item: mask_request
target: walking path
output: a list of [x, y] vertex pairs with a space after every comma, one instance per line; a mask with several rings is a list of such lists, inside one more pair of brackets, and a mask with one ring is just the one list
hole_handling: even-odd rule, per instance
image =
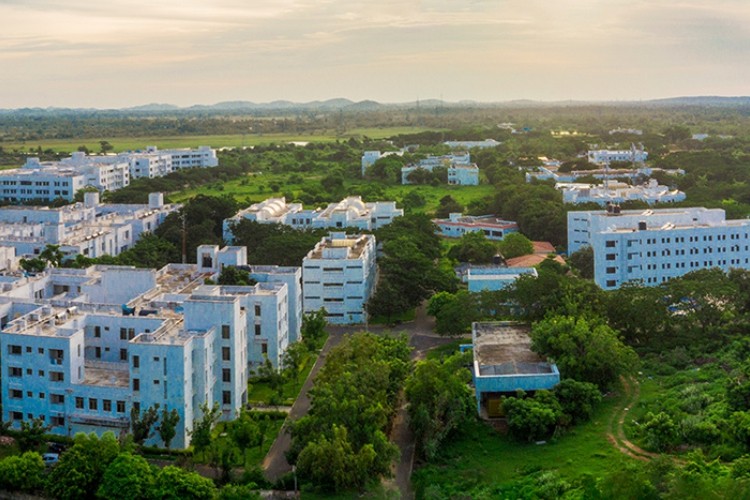
[[622, 453], [632, 458], [643, 461], [648, 461], [660, 455], [644, 450], [627, 439], [624, 432], [624, 421], [629, 411], [638, 401], [640, 394], [640, 383], [634, 378], [621, 376], [620, 378], [624, 394], [623, 402], [620, 406], [616, 407], [612, 415], [608, 426], [607, 439], [611, 443]]

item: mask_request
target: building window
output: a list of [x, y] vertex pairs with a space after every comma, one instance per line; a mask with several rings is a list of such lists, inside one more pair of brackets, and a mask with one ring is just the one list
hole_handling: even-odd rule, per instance
[[62, 372], [50, 372], [50, 380], [54, 382], [63, 382], [64, 380], [64, 373]]
[[97, 347], [99, 346], [95, 347], [95, 358], [100, 359], [101, 357], [101, 347]]
[[231, 370], [226, 368], [225, 368], [223, 369], [222, 370], [222, 381], [225, 382], [231, 382]]
[[52, 393], [51, 395], [50, 393], [50, 400], [52, 404], [64, 404], [64, 395], [60, 394], [56, 394]]
[[120, 349], [120, 360], [123, 361], [127, 361], [128, 357], [128, 353], [127, 349]]
[[75, 400], [75, 407], [78, 409], [83, 409], [84, 407], [84, 399], [81, 397], [76, 397]]
[[606, 286], [608, 287], [612, 287], [616, 286], [616, 281], [614, 280], [607, 280], [606, 282]]
[[98, 400], [96, 399], [90, 398], [89, 401], [89, 410], [95, 411], [98, 410]]
[[609, 274], [614, 274], [616, 272], [616, 268], [614, 267], [607, 267], [606, 269], [606, 273]]
[[231, 392], [229, 391], [222, 391], [222, 400], [223, 404], [227, 405], [231, 404]]
[[135, 355], [132, 357], [133, 367], [134, 368], [139, 368], [139, 356]]
[[221, 333], [222, 339], [229, 339], [230, 337], [230, 326], [228, 325], [222, 325], [221, 329]]
[[116, 400], [116, 409], [117, 413], [124, 413], [125, 411], [125, 401], [118, 400], [117, 402]]
[[51, 419], [51, 425], [54, 426], [60, 427], [65, 425], [65, 421], [64, 416], [52, 416]]
[[222, 360], [226, 361], [230, 361], [231, 360], [231, 356], [229, 347], [222, 347]]
[[101, 327], [99, 326], [95, 326], [94, 329], [94, 337], [96, 338], [100, 338], [101, 336]]
[[139, 391], [140, 389], [140, 381], [138, 378], [134, 378], [132, 382], [133, 387], [133, 391]]
[[268, 345], [267, 343], [263, 343], [262, 345], [261, 343], [261, 352], [263, 355], [267, 355], [268, 351]]
[[260, 316], [261, 314], [261, 306], [257, 304], [254, 307], [254, 312], [255, 316]]
[[254, 327], [255, 335], [257, 336], [261, 335], [261, 325], [259, 324], [255, 324]]
[[21, 368], [19, 367], [14, 367], [10, 366], [8, 372], [9, 370], [9, 376], [11, 377], [15, 377], [19, 378], [22, 377], [23, 372]]
[[616, 259], [616, 254], [606, 254], [606, 260], [608, 261], [612, 261]]
[[19, 345], [8, 345], [8, 353], [11, 355], [21, 355], [22, 353], [22, 347]]
[[9, 391], [9, 395], [11, 399], [21, 399], [23, 398], [23, 394], [22, 390], [16, 389], [12, 389]]
[[127, 329], [125, 328], [120, 328], [120, 340], [127, 340]]

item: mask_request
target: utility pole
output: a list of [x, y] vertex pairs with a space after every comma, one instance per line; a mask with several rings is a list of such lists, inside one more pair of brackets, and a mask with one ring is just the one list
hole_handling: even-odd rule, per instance
[[187, 242], [186, 219], [186, 215], [184, 210], [180, 217], [181, 221], [182, 248], [182, 264], [186, 264], [187, 254]]

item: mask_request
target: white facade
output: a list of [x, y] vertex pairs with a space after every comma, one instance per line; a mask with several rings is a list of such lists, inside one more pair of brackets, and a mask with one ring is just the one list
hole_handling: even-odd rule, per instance
[[648, 153], [644, 150], [642, 146], [636, 147], [634, 144], [629, 150], [609, 150], [605, 149], [597, 150], [589, 150], [587, 153], [588, 162], [604, 165], [610, 164], [612, 162], [625, 162], [642, 163], [646, 161], [648, 157]]
[[659, 185], [655, 179], [651, 179], [646, 185], [633, 186], [623, 183], [610, 181], [602, 185], [575, 183], [557, 183], [555, 188], [562, 191], [564, 203], [580, 204], [593, 202], [603, 206], [609, 203], [623, 203], [627, 201], [642, 201], [649, 204], [678, 202], [683, 200], [687, 197], [683, 191], [669, 189], [667, 186]]
[[456, 149], [467, 149], [477, 148], [482, 149], [498, 147], [501, 143], [493, 139], [486, 139], [481, 141], [446, 141], [443, 143], [451, 148]]
[[[21, 421], [41, 417], [51, 426], [51, 433], [71, 436], [78, 432], [128, 431], [131, 407], [143, 410], [156, 404], [179, 412], [180, 420], [172, 447], [188, 447], [191, 429], [202, 404], [219, 402], [224, 419], [233, 419], [247, 401], [247, 378], [267, 358], [278, 367], [290, 340], [288, 317], [289, 309], [288, 288], [285, 282], [259, 283], [253, 286], [231, 287], [202, 284], [212, 273], [202, 273], [196, 265], [169, 265], [159, 271], [118, 266], [96, 266], [86, 269], [55, 269], [34, 277], [0, 276], [0, 365], [3, 420], [18, 428]], [[162, 445], [156, 435], [147, 444]]]
[[365, 305], [374, 291], [376, 280], [376, 260], [375, 237], [371, 235], [350, 235], [332, 232], [320, 242], [316, 246], [303, 260], [303, 309], [305, 313], [311, 313], [324, 308], [328, 322], [336, 324], [357, 324], [366, 322]]
[[448, 219], [433, 219], [433, 223], [438, 227], [438, 234], [445, 237], [458, 238], [469, 232], [480, 232], [484, 234], [487, 239], [498, 241], [503, 239], [505, 235], [518, 231], [517, 222], [502, 220], [493, 215], [473, 216], [464, 216], [460, 213], [450, 213]]
[[38, 162], [34, 157], [27, 161], [23, 168], [0, 171], [0, 200], [12, 203], [25, 203], [37, 201], [51, 202], [59, 198], [69, 201], [73, 200], [76, 192], [87, 186], [88, 179], [86, 174], [72, 169], [58, 169]]
[[62, 252], [69, 256], [82, 255], [93, 258], [105, 255], [118, 255], [132, 246], [140, 237], [142, 233], [153, 231], [163, 222], [167, 215], [179, 209], [180, 205], [164, 205], [162, 193], [150, 193], [148, 205], [114, 204], [99, 204], [99, 193], [86, 193], [84, 203], [77, 203], [57, 208], [25, 206], [12, 206], [0, 207], [0, 245], [14, 247], [18, 256], [36, 256], [48, 245], [60, 245]]
[[412, 164], [402, 167], [402, 184], [410, 184], [409, 175], [420, 168], [433, 173], [434, 167], [442, 167], [446, 168], [448, 175], [448, 184], [459, 185], [479, 185], [479, 170], [477, 166], [471, 162], [469, 153], [452, 153], [454, 154], [439, 156], [432, 156], [419, 160], [416, 164]]
[[339, 228], [352, 227], [364, 230], [374, 230], [391, 223], [394, 218], [403, 216], [403, 209], [397, 209], [394, 201], [365, 203], [359, 196], [350, 196], [337, 203], [332, 203], [323, 209], [304, 209], [301, 203], [287, 203], [285, 198], [270, 198], [242, 210], [234, 216], [223, 221], [223, 236], [226, 242], [233, 242], [232, 226], [243, 219], [264, 223], [274, 223], [288, 225], [297, 229], [320, 228]]
[[160, 150], [155, 146], [148, 146], [145, 153], [168, 155], [170, 156], [173, 169], [178, 170], [188, 168], [205, 168], [218, 166], [218, 159], [215, 150], [208, 146], [201, 146], [197, 149], [174, 149]]
[[629, 210], [568, 212], [568, 252], [572, 253], [586, 246], [591, 246], [594, 252], [594, 280], [603, 289], [614, 289], [629, 281], [638, 281], [645, 285], [657, 285], [667, 280], [696, 270], [717, 267], [725, 271], [734, 268], [750, 269], [750, 220], [726, 220], [724, 211], [720, 209], [692, 208]]
[[283, 283], [287, 285], [288, 309], [286, 316], [288, 320], [289, 344], [298, 341], [300, 337], [302, 318], [302, 278], [301, 267], [266, 265], [259, 265], [248, 266], [247, 261], [247, 247], [231, 246], [220, 248], [214, 245], [200, 245], [197, 250], [197, 263], [199, 272], [214, 273], [216, 279], [224, 266], [233, 266], [248, 272], [251, 279], [259, 283]]

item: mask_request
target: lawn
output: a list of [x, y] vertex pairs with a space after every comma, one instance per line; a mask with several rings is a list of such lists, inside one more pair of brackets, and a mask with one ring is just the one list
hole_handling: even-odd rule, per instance
[[263, 144], [297, 142], [330, 142], [352, 138], [360, 139], [365, 136], [372, 139], [381, 139], [401, 134], [417, 133], [433, 129], [421, 127], [386, 127], [382, 128], [355, 128], [338, 135], [334, 130], [314, 131], [308, 133], [286, 134], [239, 134], [187, 136], [108, 137], [77, 139], [60, 139], [34, 140], [19, 142], [0, 142], [3, 148], [8, 151], [17, 149], [26, 151], [35, 150], [39, 147], [56, 151], [73, 152], [81, 146], [85, 146], [91, 151], [96, 152], [100, 150], [100, 141], [108, 141], [114, 148], [115, 152], [144, 149], [149, 145], [155, 145], [161, 149], [176, 148], [195, 148], [205, 144], [215, 148], [252, 146]]
[[[300, 392], [304, 384], [318, 357], [319, 350], [315, 350], [306, 354], [301, 365], [296, 380], [285, 380], [282, 389], [282, 397], [278, 404], [288, 406], [293, 404]], [[250, 406], [255, 405], [271, 405], [276, 393], [267, 382], [255, 379], [251, 379], [249, 383], [248, 403]], [[321, 340], [320, 347], [325, 344], [328, 335], [326, 331], [325, 337]]]
[[481, 421], [473, 421], [463, 429], [462, 434], [447, 442], [435, 464], [416, 468], [412, 480], [417, 491], [423, 491], [425, 487], [434, 484], [458, 491], [480, 485], [500, 485], [522, 479], [529, 473], [542, 470], [555, 471], [566, 480], [571, 481], [585, 474], [601, 477], [624, 466], [630, 459], [615, 449], [606, 437], [609, 420], [620, 399], [620, 395], [608, 396], [600, 406], [593, 420], [577, 427], [556, 439], [542, 445], [518, 442], [507, 436], [502, 435]]
[[416, 309], [413, 308], [399, 315], [395, 316], [389, 319], [384, 316], [374, 316], [369, 319], [369, 323], [375, 325], [387, 325], [392, 324], [396, 325], [404, 322], [413, 321], [416, 316]]
[[[319, 189], [323, 174], [305, 174], [303, 183], [288, 183], [290, 174], [259, 173], [221, 183], [217, 182], [194, 189], [186, 190], [170, 194], [169, 197], [172, 202], [183, 202], [199, 194], [213, 196], [230, 195], [241, 203], [249, 205], [271, 197], [279, 197], [291, 194], [296, 197], [306, 188]], [[414, 212], [434, 212], [439, 205], [440, 199], [449, 195], [465, 206], [473, 201], [493, 196], [495, 191], [493, 186], [488, 184], [473, 186], [387, 185], [358, 179], [345, 181], [345, 190], [349, 193], [364, 193], [364, 201], [375, 201], [368, 198], [367, 193], [371, 190], [383, 190], [382, 199], [400, 201], [409, 192], [416, 191], [424, 197], [426, 202], [424, 206], [416, 208]], [[274, 185], [279, 186], [277, 191], [271, 190]]]

